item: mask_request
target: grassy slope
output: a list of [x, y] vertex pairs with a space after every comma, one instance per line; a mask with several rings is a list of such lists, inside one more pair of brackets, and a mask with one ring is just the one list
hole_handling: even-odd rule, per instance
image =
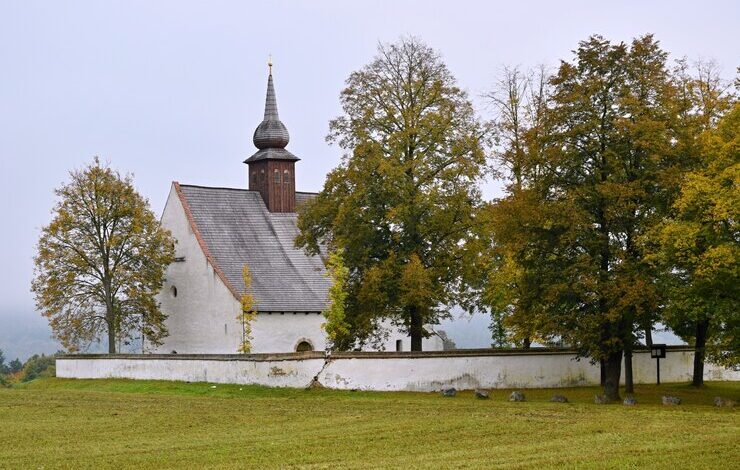
[[[505, 391], [493, 391], [491, 401], [475, 400], [469, 391], [447, 399], [436, 394], [343, 392], [323, 390], [287, 390], [231, 385], [190, 384], [152, 381], [44, 379], [16, 389], [0, 389], [0, 467], [20, 468], [189, 467], [407, 467], [527, 468], [531, 467], [624, 468], [728, 468], [740, 460], [740, 419], [737, 410], [713, 408], [712, 399], [717, 395], [740, 399], [740, 383], [712, 383], [700, 392], [684, 385], [642, 386], [637, 389], [638, 407], [592, 404], [596, 389], [528, 390], [526, 403], [507, 403]], [[684, 405], [669, 408], [660, 405], [660, 394], [674, 393], [684, 398]], [[573, 401], [569, 404], [548, 403], [552, 393], [563, 393]]]

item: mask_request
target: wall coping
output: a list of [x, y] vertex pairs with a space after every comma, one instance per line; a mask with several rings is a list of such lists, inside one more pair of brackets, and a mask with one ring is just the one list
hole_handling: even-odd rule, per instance
[[[324, 359], [328, 356], [322, 351], [307, 352], [244, 354], [108, 354], [90, 353], [68, 354], [59, 355], [56, 359], [67, 360], [95, 360], [99, 359], [106, 360], [124, 359], [129, 360], [199, 360], [222, 361], [251, 361], [255, 362], [276, 361], [292, 361], [312, 359]], [[532, 348], [528, 349], [508, 348], [506, 349], [466, 349], [439, 351], [427, 351], [413, 352], [409, 351], [395, 352], [359, 351], [330, 353], [331, 359], [424, 359], [446, 357], [516, 356], [549, 355], [578, 355], [578, 351], [566, 348]], [[693, 347], [682, 345], [666, 346], [667, 352], [675, 352], [694, 351]], [[634, 353], [649, 353], [650, 349], [646, 347], [635, 348]]]

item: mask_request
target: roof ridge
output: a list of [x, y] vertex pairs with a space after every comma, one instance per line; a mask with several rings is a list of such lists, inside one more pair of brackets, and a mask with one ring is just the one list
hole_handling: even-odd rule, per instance
[[[172, 181], [182, 187], [191, 187], [205, 189], [217, 189], [226, 190], [241, 191], [259, 193], [259, 191], [245, 188], [237, 188], [218, 186], [208, 186], [202, 185], [181, 183], [176, 181]], [[310, 191], [297, 191], [296, 189], [295, 193], [306, 194], [311, 194], [318, 195], [320, 192]]]
[[242, 188], [235, 188], [219, 186], [208, 186], [192, 184], [188, 184], [176, 182], [180, 187], [192, 187], [204, 189], [218, 189], [238, 191], [244, 191], [257, 192], [259, 191]]

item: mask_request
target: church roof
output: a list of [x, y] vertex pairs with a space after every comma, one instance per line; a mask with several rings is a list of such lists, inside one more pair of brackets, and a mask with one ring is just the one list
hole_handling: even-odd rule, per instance
[[[242, 271], [244, 265], [248, 266], [252, 275], [252, 288], [258, 311], [291, 312], [319, 312], [325, 308], [330, 281], [325, 275], [324, 265], [318, 256], [309, 256], [301, 249], [294, 247], [294, 240], [298, 233], [295, 213], [272, 213], [268, 211], [259, 193], [250, 190], [182, 185], [175, 182], [175, 187], [197, 239], [213, 268], [235, 297], [239, 299], [244, 290]], [[314, 193], [296, 193], [297, 205], [313, 197]]]

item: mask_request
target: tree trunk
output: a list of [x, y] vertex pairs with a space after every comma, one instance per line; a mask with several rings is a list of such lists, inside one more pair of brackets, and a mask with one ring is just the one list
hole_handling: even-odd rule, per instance
[[653, 343], [652, 334], [652, 326], [649, 322], [644, 328], [645, 332], [645, 340], [647, 347], [651, 347]]
[[409, 308], [410, 318], [410, 325], [409, 332], [411, 339], [411, 351], [422, 351], [423, 326], [421, 316], [418, 312], [416, 307], [413, 306]]
[[603, 387], [605, 384], [606, 377], [605, 372], [605, 362], [602, 358], [599, 363], [600, 367], [600, 385]]
[[607, 399], [611, 401], [620, 401], [619, 386], [622, 364], [622, 351], [621, 351], [611, 353], [604, 361], [605, 370], [604, 377], [604, 394]]
[[531, 343], [531, 339], [528, 337], [527, 337], [523, 339], [523, 343], [522, 345], [523, 349], [530, 349]]
[[114, 325], [112, 321], [108, 321], [108, 350], [109, 354], [116, 354], [116, 334]]
[[709, 324], [708, 320], [704, 319], [698, 321], [696, 327], [695, 355], [694, 360], [693, 376], [692, 385], [696, 387], [703, 386], [704, 363], [706, 339]]
[[625, 392], [628, 394], [633, 394], [634, 392], [633, 374], [632, 359], [632, 346], [625, 347], [624, 356], [625, 378]]

